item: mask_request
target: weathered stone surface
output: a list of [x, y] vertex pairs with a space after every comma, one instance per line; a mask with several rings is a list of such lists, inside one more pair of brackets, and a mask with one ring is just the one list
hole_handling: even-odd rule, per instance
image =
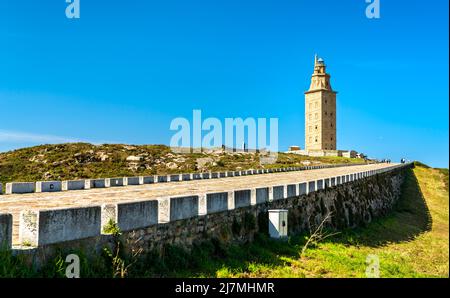
[[63, 191], [74, 190], [81, 190], [85, 189], [85, 180], [69, 180], [67, 181], [63, 181], [62, 184], [62, 189]]
[[144, 178], [143, 176], [140, 176], [136, 177], [128, 177], [126, 178], [127, 182], [126, 184], [129, 185], [140, 185], [144, 184]]
[[124, 186], [124, 178], [122, 177], [118, 178], [110, 178], [110, 187], [115, 187]]
[[62, 182], [60, 181], [38, 181], [40, 182], [36, 182], [36, 192], [53, 192], [62, 191]]
[[168, 181], [168, 176], [166, 175], [161, 175], [157, 176], [157, 182], [160, 183], [164, 183]]
[[207, 214], [228, 210], [228, 193], [226, 192], [222, 192], [220, 193], [216, 193], [208, 194], [206, 195], [207, 205]]
[[324, 189], [324, 179], [320, 179], [316, 181], [316, 184], [317, 190], [321, 190]]
[[110, 180], [109, 178], [106, 178], [102, 179], [91, 179], [86, 181], [89, 181], [90, 186], [91, 190], [93, 188], [106, 188], [110, 187]]
[[207, 214], [207, 195], [205, 194], [199, 194], [198, 197], [198, 216], [203, 216]]
[[35, 183], [31, 182], [14, 182], [12, 183], [7, 183], [6, 186], [6, 194], [16, 194], [31, 193], [35, 192]]
[[161, 198], [157, 200], [158, 202], [158, 222], [161, 223], [166, 223], [170, 222], [170, 198]]
[[312, 181], [308, 182], [308, 193], [310, 193], [316, 191], [316, 181]]
[[117, 204], [103, 204], [101, 207], [101, 231], [103, 234], [105, 226], [109, 226], [110, 223], [117, 223], [118, 219], [117, 218]]
[[239, 208], [252, 205], [251, 204], [251, 190], [236, 190], [238, 191], [234, 191], [234, 196], [235, 208]]
[[146, 184], [151, 184], [155, 182], [154, 176], [144, 176], [143, 179], [143, 183]]
[[235, 209], [235, 202], [234, 195], [234, 191], [230, 191], [226, 192], [228, 193], [228, 210], [232, 210]]
[[184, 196], [182, 197], [176, 197], [170, 198], [170, 221], [173, 221], [187, 218], [194, 217], [199, 215], [199, 196]]
[[284, 186], [282, 185], [280, 186], [274, 186], [273, 189], [273, 200], [279, 200], [284, 198]]
[[20, 217], [20, 221], [19, 240], [21, 244], [25, 244], [33, 246], [39, 246], [96, 236], [100, 235], [101, 229], [101, 207], [94, 207], [75, 208], [65, 209], [48, 210], [34, 211], [22, 211]]
[[173, 174], [169, 176], [171, 182], [174, 182], [181, 181], [182, 176], [181, 178], [180, 174]]
[[290, 184], [286, 186], [287, 188], [287, 195], [288, 199], [289, 197], [293, 197], [297, 195], [296, 192], [296, 185], [294, 184]]
[[305, 183], [300, 183], [299, 186], [299, 195], [302, 195], [307, 194], [307, 182], [303, 182]]
[[13, 219], [11, 214], [4, 214], [0, 213], [0, 251], [3, 249], [10, 249], [12, 244], [12, 235]]
[[122, 231], [127, 231], [147, 227], [154, 224], [158, 224], [158, 202], [155, 200], [151, 200], [147, 201], [135, 202], [117, 204], [117, 223], [119, 227]]
[[263, 188], [257, 188], [256, 191], [256, 203], [258, 204], [266, 202], [270, 201], [269, 200], [269, 188], [267, 187]]
[[186, 173], [187, 174], [182, 174], [182, 179], [183, 181], [187, 181], [192, 180], [192, 174]]

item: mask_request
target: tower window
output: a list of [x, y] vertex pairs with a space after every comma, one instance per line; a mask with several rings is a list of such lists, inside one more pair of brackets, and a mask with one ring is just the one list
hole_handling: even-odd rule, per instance
[[317, 124], [315, 127], [316, 131], [318, 128]]

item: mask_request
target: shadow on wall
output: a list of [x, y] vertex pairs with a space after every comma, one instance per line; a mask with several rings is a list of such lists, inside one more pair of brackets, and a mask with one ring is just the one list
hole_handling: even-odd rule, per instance
[[349, 239], [353, 239], [358, 245], [362, 245], [374, 247], [382, 246], [390, 242], [398, 243], [412, 240], [423, 233], [431, 230], [432, 224], [432, 219], [429, 210], [417, 179], [412, 169], [408, 169], [402, 188], [402, 193], [396, 205], [391, 213], [385, 217], [377, 219], [365, 227], [345, 230], [338, 236], [328, 241], [343, 243], [349, 243]]

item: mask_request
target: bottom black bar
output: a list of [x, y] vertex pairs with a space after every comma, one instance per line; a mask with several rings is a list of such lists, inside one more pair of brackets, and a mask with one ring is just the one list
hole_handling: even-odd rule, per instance
[[441, 293], [448, 289], [449, 279], [175, 279], [169, 278], [167, 279], [39, 279], [0, 279], [0, 287], [4, 292], [11, 288], [12, 293], [20, 292], [21, 296], [38, 293], [46, 295], [61, 297], [62, 293], [85, 295], [89, 291], [99, 291], [103, 294], [126, 295], [121, 297], [133, 297], [129, 295], [140, 295], [140, 297], [221, 297], [245, 296], [270, 297], [320, 297], [329, 294], [333, 297], [364, 297], [368, 295], [381, 297], [397, 292], [406, 293], [411, 292], [416, 295], [422, 293], [429, 297], [434, 293]]

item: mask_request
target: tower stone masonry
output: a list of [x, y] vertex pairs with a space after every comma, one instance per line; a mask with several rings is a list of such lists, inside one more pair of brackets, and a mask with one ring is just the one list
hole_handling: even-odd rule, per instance
[[326, 73], [326, 66], [323, 59], [317, 57], [317, 54], [315, 57], [314, 69], [309, 90], [305, 92], [305, 150], [337, 150], [336, 123], [336, 96], [337, 92], [333, 91], [330, 82], [330, 75]]

